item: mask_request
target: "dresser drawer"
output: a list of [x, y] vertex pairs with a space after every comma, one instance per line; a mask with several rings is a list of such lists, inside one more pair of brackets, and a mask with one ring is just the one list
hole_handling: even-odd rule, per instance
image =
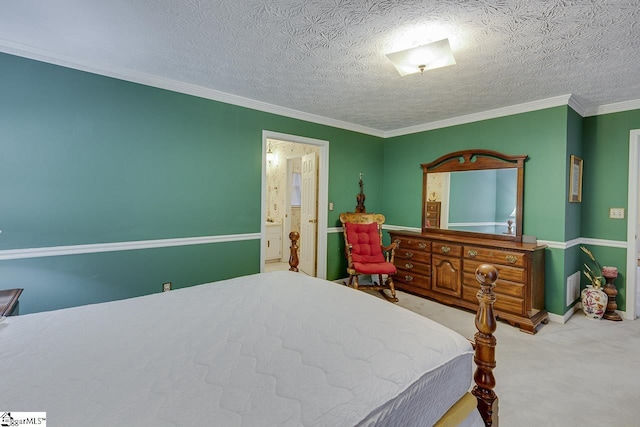
[[[496, 300], [494, 306], [496, 311], [500, 311], [520, 315], [524, 315], [525, 305], [525, 300], [522, 298], [517, 298], [497, 292], [496, 288]], [[479, 303], [476, 294], [480, 288], [479, 283], [477, 287], [467, 285], [466, 282], [463, 286], [462, 298], [470, 302]]]
[[464, 251], [464, 257], [470, 259], [474, 259], [485, 262], [496, 264], [517, 266], [520, 267], [524, 267], [525, 263], [525, 254], [520, 252], [514, 252], [488, 248], [469, 246], [465, 246]]
[[396, 253], [398, 249], [403, 250], [409, 250], [418, 251], [431, 252], [431, 242], [423, 240], [402, 238], [398, 238], [393, 241], [397, 243]]
[[431, 253], [416, 250], [402, 249], [396, 249], [395, 254], [395, 263], [398, 267], [398, 265], [406, 260], [427, 263], [431, 263]]
[[429, 276], [431, 275], [431, 264], [422, 263], [412, 259], [396, 259], [394, 263], [397, 269], [404, 271], [408, 273], [414, 273]]
[[461, 257], [462, 255], [463, 248], [461, 245], [451, 244], [447, 242], [432, 242], [432, 253], [437, 254], [454, 257]]
[[[521, 283], [512, 282], [505, 280], [499, 278], [496, 282], [494, 289], [495, 294], [508, 295], [517, 298], [525, 298], [525, 285]], [[463, 274], [463, 283], [465, 287], [474, 287], [476, 291], [480, 289], [480, 285], [475, 276], [474, 272], [465, 271]]]
[[422, 274], [417, 273], [414, 271], [410, 271], [399, 269], [393, 276], [394, 282], [401, 288], [403, 283], [405, 284], [424, 289], [428, 290], [430, 289], [431, 279], [430, 277]]
[[[523, 268], [492, 264], [498, 271], [498, 276], [499, 280], [505, 280], [513, 282], [517, 282], [526, 283], [526, 270]], [[468, 259], [464, 259], [464, 272], [475, 273], [477, 267], [486, 262], [480, 261], [476, 261]]]

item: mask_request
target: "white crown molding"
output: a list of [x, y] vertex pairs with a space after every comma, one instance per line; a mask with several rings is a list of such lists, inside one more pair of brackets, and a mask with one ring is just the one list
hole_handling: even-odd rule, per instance
[[300, 111], [215, 90], [191, 84], [103, 64], [96, 64], [80, 61], [12, 43], [0, 40], [0, 52], [48, 63], [64, 67], [131, 82], [216, 101], [301, 120], [343, 129], [379, 137], [383, 137], [384, 133], [379, 130], [342, 121]]
[[602, 115], [607, 114], [627, 111], [640, 109], [640, 100], [632, 100], [628, 101], [609, 104], [596, 107], [587, 111], [584, 117]]
[[0, 250], [0, 260], [8, 260], [57, 256], [108, 252], [157, 248], [181, 246], [240, 241], [260, 239], [260, 233], [248, 233], [246, 234], [223, 235], [217, 236], [205, 236], [184, 238], [162, 239], [139, 241], [119, 242], [64, 246], [33, 248], [4, 250]]
[[556, 97], [510, 106], [467, 115], [409, 127], [384, 132], [384, 137], [388, 138], [443, 128], [474, 122], [517, 114], [565, 105], [568, 105], [571, 95], [562, 95]]
[[585, 106], [572, 95], [569, 98], [568, 102], [568, 106], [570, 107], [577, 113], [582, 117], [586, 117], [586, 112], [587, 110]]
[[104, 64], [97, 64], [81, 61], [3, 40], [0, 40], [0, 52], [104, 76], [203, 98], [260, 111], [383, 138], [388, 138], [432, 130], [501, 117], [565, 105], [569, 106], [583, 117], [640, 109], [640, 100], [635, 100], [599, 106], [594, 108], [587, 108], [571, 95], [564, 95], [447, 119], [388, 131], [384, 131], [284, 107], [199, 86]]

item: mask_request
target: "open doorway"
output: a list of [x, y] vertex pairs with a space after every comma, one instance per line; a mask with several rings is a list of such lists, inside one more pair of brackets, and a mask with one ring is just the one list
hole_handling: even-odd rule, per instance
[[261, 271], [269, 271], [289, 268], [288, 263], [290, 252], [289, 232], [294, 231], [300, 232], [299, 249], [299, 269], [309, 275], [326, 278], [326, 250], [328, 183], [328, 142], [292, 135], [263, 131], [262, 215], [261, 238]]

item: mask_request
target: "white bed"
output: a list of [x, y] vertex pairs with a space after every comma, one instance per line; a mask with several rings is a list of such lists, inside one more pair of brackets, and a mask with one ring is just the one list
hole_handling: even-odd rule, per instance
[[[386, 425], [390, 426], [433, 425], [472, 385], [473, 350], [467, 339], [428, 319], [373, 296], [334, 283], [291, 272], [276, 272], [248, 276], [125, 300], [7, 318], [0, 326], [0, 411], [46, 411], [48, 421], [55, 426], [112, 426], [116, 425], [165, 426], [321, 426]], [[475, 409], [462, 425], [485, 425]]]

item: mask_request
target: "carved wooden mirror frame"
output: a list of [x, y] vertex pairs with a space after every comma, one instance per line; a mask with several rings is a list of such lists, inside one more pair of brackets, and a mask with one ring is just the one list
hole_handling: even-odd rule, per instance
[[[479, 149], [456, 151], [445, 155], [429, 163], [421, 164], [423, 171], [422, 204], [422, 233], [450, 234], [463, 235], [472, 237], [489, 238], [501, 240], [522, 241], [522, 226], [524, 179], [524, 163], [528, 155], [508, 155], [495, 151]], [[468, 231], [451, 230], [427, 227], [427, 175], [431, 173], [469, 171], [499, 169], [513, 169], [517, 169], [515, 230], [515, 234], [492, 234]]]

